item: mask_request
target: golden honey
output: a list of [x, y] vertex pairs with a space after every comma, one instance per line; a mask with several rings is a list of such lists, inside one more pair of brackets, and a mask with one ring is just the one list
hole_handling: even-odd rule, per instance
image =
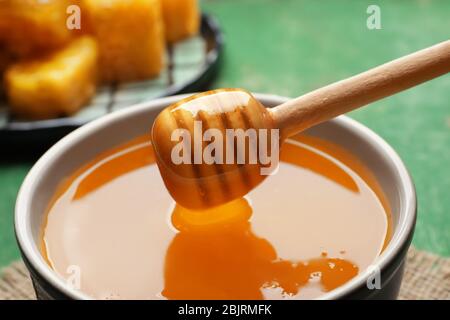
[[145, 136], [101, 155], [84, 166], [62, 183], [49, 206], [47, 220], [43, 228], [42, 249], [50, 266], [65, 279], [73, 279], [73, 270], [78, 270], [80, 289], [91, 297], [101, 299], [296, 299], [315, 298], [345, 283], [372, 264], [384, 248], [390, 233], [390, 213], [379, 187], [371, 174], [354, 156], [334, 145], [316, 138], [301, 136], [288, 140], [281, 151], [279, 170], [247, 195], [219, 207], [202, 211], [194, 211], [176, 205], [166, 190], [158, 170], [149, 137]]

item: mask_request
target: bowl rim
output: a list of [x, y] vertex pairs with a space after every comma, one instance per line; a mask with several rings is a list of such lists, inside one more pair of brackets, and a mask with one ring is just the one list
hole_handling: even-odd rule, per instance
[[[30, 218], [32, 210], [30, 204], [36, 189], [35, 184], [41, 173], [73, 145], [95, 132], [124, 117], [139, 113], [145, 110], [159, 109], [192, 94], [183, 94], [157, 99], [132, 106], [112, 113], [95, 120], [73, 131], [52, 146], [33, 166], [25, 178], [16, 198], [14, 227], [17, 241], [23, 256], [34, 270], [46, 281], [68, 297], [75, 299], [93, 299], [85, 293], [68, 286], [62, 278], [45, 262], [40, 250], [36, 250], [32, 236]], [[398, 224], [388, 245], [378, 258], [372, 263], [382, 270], [390, 264], [405, 245], [409, 244], [410, 237], [413, 233], [416, 217], [416, 193], [412, 179], [400, 157], [389, 144], [369, 128], [346, 116], [340, 116], [329, 121], [331, 121], [359, 136], [385, 154], [397, 172], [400, 183], [399, 187], [403, 190]], [[360, 288], [366, 284], [366, 279], [371, 275], [371, 270], [367, 269], [343, 285], [318, 297], [318, 299], [338, 299]], [[256, 98], [264, 103], [276, 105], [285, 102], [288, 98], [276, 95], [255, 93]]]

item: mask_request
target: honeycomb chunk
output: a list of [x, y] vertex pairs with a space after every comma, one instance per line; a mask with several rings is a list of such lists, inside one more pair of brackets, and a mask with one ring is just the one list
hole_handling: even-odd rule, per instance
[[200, 22], [200, 17], [198, 5], [198, 0], [162, 0], [163, 15], [164, 19], [166, 42], [172, 43], [193, 35], [198, 34]]
[[0, 99], [2, 99], [4, 94], [3, 84], [3, 80], [4, 72], [13, 61], [13, 59], [10, 55], [6, 50], [5, 48], [0, 45]]
[[99, 43], [100, 67], [100, 76], [104, 82], [116, 82], [140, 80], [158, 75], [163, 68], [165, 48], [162, 17], [160, 0], [83, 0], [83, 14], [88, 20], [87, 24]]
[[43, 57], [32, 60], [14, 64], [7, 69], [5, 76], [6, 93], [13, 113], [21, 117], [40, 119], [72, 114], [84, 105], [92, 96], [95, 92], [96, 84], [97, 52], [96, 42], [90, 37], [84, 36], [76, 39], [63, 49]]
[[34, 55], [61, 47], [69, 41], [72, 35], [66, 24], [66, 20], [68, 16], [66, 12], [68, 6], [75, 1], [61, 0], [0, 0], [0, 43], [6, 45], [7, 50], [15, 54], [20, 57]]

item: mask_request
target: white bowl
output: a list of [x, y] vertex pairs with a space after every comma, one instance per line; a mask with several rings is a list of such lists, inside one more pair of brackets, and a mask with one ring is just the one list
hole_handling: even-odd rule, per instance
[[[40, 251], [40, 233], [44, 218], [46, 208], [57, 187], [63, 178], [68, 176], [77, 169], [100, 153], [128, 141], [132, 138], [149, 132], [154, 118], [165, 107], [185, 97], [185, 95], [164, 98], [127, 108], [96, 120], [72, 132], [49, 149], [32, 168], [22, 185], [17, 198], [15, 216], [15, 228], [17, 240], [24, 260], [30, 272], [39, 299], [90, 299], [86, 295], [69, 287], [47, 264]], [[342, 116], [307, 130], [308, 134], [322, 138], [344, 147], [361, 160], [373, 172], [387, 197], [393, 214], [393, 235], [389, 244], [373, 265], [381, 271], [381, 289], [369, 289], [367, 282], [374, 270], [364, 270], [351, 280], [342, 286], [321, 296], [322, 299], [365, 299], [369, 298], [382, 299], [391, 299], [397, 297], [402, 277], [405, 258], [414, 230], [416, 215], [416, 196], [412, 181], [402, 161], [393, 149], [377, 135], [366, 127], [347, 117]], [[268, 107], [276, 106], [284, 102], [287, 98], [272, 95], [256, 94], [257, 98]]]

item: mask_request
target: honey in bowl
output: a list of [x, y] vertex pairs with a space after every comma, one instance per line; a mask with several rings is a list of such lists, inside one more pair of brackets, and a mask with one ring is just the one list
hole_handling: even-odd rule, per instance
[[222, 206], [202, 211], [192, 211], [176, 205], [166, 190], [157, 168], [149, 137], [140, 137], [100, 156], [77, 171], [60, 186], [49, 206], [47, 218], [43, 231], [42, 251], [50, 266], [63, 278], [72, 281], [75, 273], [81, 291], [96, 299], [298, 299], [315, 298], [343, 284], [371, 265], [384, 248], [390, 233], [390, 214], [382, 193], [371, 173], [349, 153], [327, 142], [303, 135], [287, 141], [281, 150], [279, 170], [247, 195]]

